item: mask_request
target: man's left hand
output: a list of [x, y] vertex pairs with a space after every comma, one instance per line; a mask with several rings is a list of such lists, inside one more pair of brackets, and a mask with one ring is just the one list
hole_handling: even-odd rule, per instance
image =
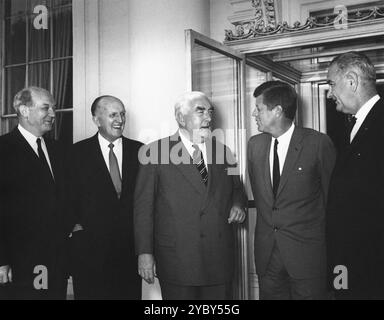
[[246, 215], [244, 209], [236, 205], [232, 207], [228, 221], [229, 224], [234, 223], [232, 222], [239, 223], [243, 223], [246, 217]]

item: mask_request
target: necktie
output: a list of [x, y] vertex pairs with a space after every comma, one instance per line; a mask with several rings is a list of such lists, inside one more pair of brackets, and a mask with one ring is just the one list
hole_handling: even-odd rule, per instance
[[276, 198], [277, 192], [279, 186], [280, 178], [280, 170], [278, 152], [277, 154], [278, 141], [279, 140], [275, 139], [274, 147], [274, 151], [273, 170], [273, 193], [275, 198]]
[[348, 143], [350, 143], [351, 133], [355, 124], [357, 119], [356, 117], [352, 115], [348, 115], [347, 118], [347, 135]]
[[193, 153], [193, 163], [196, 165], [199, 172], [205, 185], [207, 185], [208, 179], [208, 174], [206, 166], [203, 158], [202, 153], [198, 146], [194, 144], [193, 147], [195, 149]]
[[50, 176], [53, 178], [52, 173], [47, 160], [41, 146], [41, 138], [38, 138], [36, 141], [38, 148], [38, 155], [40, 160], [43, 165], [43, 167], [47, 170], [48, 170]]
[[115, 188], [115, 189], [119, 199], [120, 198], [122, 186], [121, 177], [117, 159], [116, 156], [113, 151], [114, 146], [115, 145], [111, 143], [108, 147], [110, 148], [109, 155], [109, 162], [110, 172], [111, 178]]

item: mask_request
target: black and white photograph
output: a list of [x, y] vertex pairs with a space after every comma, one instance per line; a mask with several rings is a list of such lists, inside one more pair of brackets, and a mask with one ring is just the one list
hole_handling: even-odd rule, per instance
[[0, 300], [112, 300], [141, 301], [135, 308], [145, 316], [240, 316], [256, 300], [383, 300], [384, 294], [384, 0], [0, 0]]

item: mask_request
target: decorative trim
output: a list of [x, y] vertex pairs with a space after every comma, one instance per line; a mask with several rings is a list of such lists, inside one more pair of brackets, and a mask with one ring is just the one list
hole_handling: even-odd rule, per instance
[[[339, 27], [339, 29], [346, 28], [347, 24], [377, 19], [384, 19], [384, 6], [376, 7], [369, 9], [358, 9], [347, 14], [344, 11], [326, 16], [318, 17], [310, 16], [303, 25], [299, 21], [295, 22], [293, 26], [289, 26], [286, 21], [275, 25], [276, 21], [272, 19], [273, 15], [274, 14], [270, 13], [270, 19], [265, 20], [265, 15], [261, 14], [261, 7], [259, 6], [253, 19], [249, 21], [237, 24], [235, 33], [231, 30], [225, 30], [225, 42], [240, 40], [250, 39], [262, 36], [267, 36], [290, 32], [303, 31], [320, 28], [335, 26]], [[261, 3], [273, 1], [274, 0], [252, 0], [252, 5], [256, 6]]]

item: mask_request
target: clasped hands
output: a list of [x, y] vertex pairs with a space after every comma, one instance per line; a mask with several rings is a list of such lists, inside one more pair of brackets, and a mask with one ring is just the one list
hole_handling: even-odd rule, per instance
[[0, 266], [0, 285], [3, 285], [12, 282], [12, 270], [10, 266], [8, 265], [4, 265], [6, 266]]

